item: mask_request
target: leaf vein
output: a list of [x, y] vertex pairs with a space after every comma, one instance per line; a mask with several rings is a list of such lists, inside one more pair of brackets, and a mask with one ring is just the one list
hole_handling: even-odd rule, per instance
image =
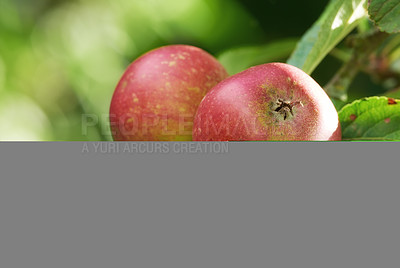
[[[375, 22], [378, 23], [386, 16], [396, 8], [400, 3], [400, 2], [397, 2], [394, 6], [384, 13], [379, 19], [375, 19]], [[382, 8], [384, 5], [383, 3]], [[389, 2], [384, 2], [387, 3]]]
[[[357, 120], [359, 120], [360, 116], [372, 111], [373, 110], [377, 110], [382, 108], [380, 107], [373, 107], [368, 110], [359, 114], [356, 119], [347, 126], [346, 127], [344, 130], [348, 129], [351, 126], [356, 123]], [[365, 134], [368, 130], [374, 127], [379, 123], [382, 121], [379, 120], [371, 126], [366, 129], [362, 134], [359, 135], [362, 135], [358, 137], [361, 137]]]

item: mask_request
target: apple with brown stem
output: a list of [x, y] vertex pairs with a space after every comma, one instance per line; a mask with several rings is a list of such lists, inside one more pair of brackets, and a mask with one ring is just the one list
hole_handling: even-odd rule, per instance
[[200, 104], [195, 117], [193, 131], [193, 139], [197, 141], [236, 141], [259, 140], [290, 141], [328, 141], [341, 140], [341, 131], [337, 111], [325, 91], [306, 73], [294, 66], [282, 63], [270, 63], [252, 67], [226, 79], [209, 91]]

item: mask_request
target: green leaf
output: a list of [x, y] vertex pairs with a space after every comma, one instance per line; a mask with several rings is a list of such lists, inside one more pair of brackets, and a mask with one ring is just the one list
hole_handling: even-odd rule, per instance
[[252, 66], [264, 63], [286, 59], [294, 49], [298, 40], [298, 39], [289, 38], [259, 46], [250, 46], [231, 49], [225, 51], [218, 56], [218, 60], [222, 63], [227, 70], [229, 74], [233, 75], [234, 74], [244, 70]]
[[342, 140], [366, 140], [377, 141], [400, 140], [400, 100], [386, 97], [368, 97], [354, 102], [343, 107], [339, 112], [339, 118], [342, 130]]
[[313, 71], [323, 59], [339, 42], [355, 28], [362, 18], [365, 18], [367, 14], [366, 8], [367, 0], [331, 0], [331, 1], [321, 16], [305, 34], [297, 46], [287, 63], [300, 68], [310, 75]]
[[400, 0], [371, 0], [369, 4], [368, 10], [370, 17], [378, 27], [381, 30], [389, 33], [400, 32]]

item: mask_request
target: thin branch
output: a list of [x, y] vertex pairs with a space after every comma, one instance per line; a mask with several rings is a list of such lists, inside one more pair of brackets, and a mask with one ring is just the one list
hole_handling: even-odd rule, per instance
[[343, 64], [343, 65], [330, 81], [327, 84], [324, 88], [329, 96], [343, 101], [347, 101], [347, 92], [349, 87], [356, 76], [360, 70], [364, 69], [365, 64], [368, 64], [368, 59], [371, 53], [375, 51], [389, 35], [386, 33], [378, 31], [375, 31], [366, 35], [358, 35], [349, 39], [349, 45], [354, 48], [351, 56], [349, 60]]

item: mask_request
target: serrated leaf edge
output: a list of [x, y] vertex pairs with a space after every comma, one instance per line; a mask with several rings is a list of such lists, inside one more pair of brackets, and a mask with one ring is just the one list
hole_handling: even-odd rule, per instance
[[[344, 106], [342, 108], [339, 112], [339, 119], [340, 117], [340, 113], [342, 113], [347, 108], [360, 103], [374, 99], [378, 101], [381, 99], [386, 99], [386, 100], [390, 99], [390, 98], [383, 96], [374, 96], [372, 97], [367, 97], [357, 100], [356, 100], [351, 103], [347, 104]], [[365, 131], [359, 137], [355, 137], [347, 139], [342, 139], [345, 140], [351, 140], [364, 139], [369, 138], [377, 140], [382, 139], [392, 133], [400, 131], [400, 130], [398, 130], [391, 132], [387, 135], [383, 137], [365, 137], [361, 136], [364, 135], [367, 131], [375, 126], [381, 122], [382, 121], [378, 121]], [[358, 114], [356, 119], [349, 124], [344, 128], [342, 129], [342, 133], [350, 126], [356, 122], [360, 115], [365, 114], [365, 112]], [[400, 103], [400, 99], [394, 99], [399, 103]], [[379, 109], [375, 107], [374, 107], [371, 109]], [[392, 141], [396, 140], [398, 139], [394, 139]], [[341, 124], [344, 122], [340, 122]]]

